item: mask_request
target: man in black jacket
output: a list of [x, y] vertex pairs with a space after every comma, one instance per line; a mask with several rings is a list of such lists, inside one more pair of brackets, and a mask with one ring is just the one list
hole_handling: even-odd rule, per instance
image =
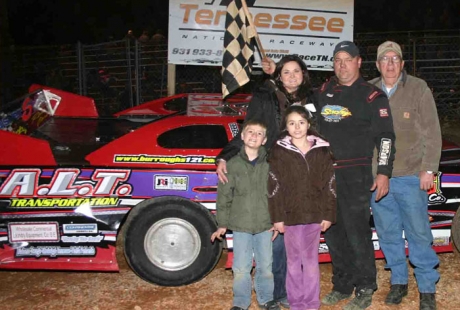
[[[376, 191], [376, 200], [380, 199], [388, 193], [389, 179], [391, 175], [395, 150], [394, 145], [395, 138], [390, 108], [387, 97], [381, 90], [365, 81], [360, 75], [361, 60], [357, 46], [353, 42], [343, 41], [336, 45], [334, 52], [334, 65], [335, 77], [322, 85], [318, 92], [318, 125], [320, 132], [330, 143], [337, 165], [335, 170], [337, 191], [337, 223], [326, 232], [325, 237], [333, 263], [333, 290], [322, 299], [324, 305], [333, 305], [344, 299], [349, 298], [354, 290], [356, 297], [347, 304], [343, 309], [347, 310], [364, 309], [371, 305], [373, 292], [377, 289], [375, 260], [371, 229], [369, 224], [371, 191]], [[372, 172], [372, 160], [374, 148], [378, 150], [378, 176], [373, 181]]]

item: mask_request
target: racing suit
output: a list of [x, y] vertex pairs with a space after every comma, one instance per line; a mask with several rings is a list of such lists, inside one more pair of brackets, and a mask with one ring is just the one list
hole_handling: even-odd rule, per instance
[[372, 160], [374, 148], [378, 149], [378, 173], [391, 177], [392, 167], [395, 151], [394, 145], [395, 137], [388, 99], [383, 92], [360, 77], [350, 86], [340, 85], [335, 76], [328, 82], [324, 83], [318, 91], [318, 125], [320, 132], [330, 143], [333, 154], [337, 164], [335, 168], [337, 195], [337, 223], [325, 232], [325, 239], [333, 262], [333, 290], [346, 294], [351, 294], [356, 286], [357, 291], [364, 289], [377, 289], [375, 259], [372, 238], [372, 231], [369, 224], [370, 216], [370, 202], [371, 194], [370, 189], [373, 183], [372, 168]]

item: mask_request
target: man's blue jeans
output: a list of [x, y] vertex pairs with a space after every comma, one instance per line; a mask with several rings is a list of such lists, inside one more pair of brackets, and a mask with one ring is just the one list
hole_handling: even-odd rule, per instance
[[234, 277], [233, 284], [233, 290], [234, 296], [233, 301], [233, 305], [246, 309], [250, 307], [252, 289], [251, 272], [253, 265], [253, 256], [256, 264], [255, 268], [254, 285], [258, 302], [261, 305], [273, 300], [273, 291], [274, 285], [272, 269], [272, 243], [271, 238], [273, 233], [270, 231], [265, 231], [257, 234], [253, 234], [233, 231], [233, 251], [234, 255], [232, 268]]
[[391, 284], [408, 284], [408, 268], [406, 260], [405, 241], [402, 236], [403, 232], [408, 242], [409, 254], [409, 260], [415, 267], [414, 271], [420, 293], [435, 293], [436, 289], [435, 285], [439, 278], [439, 273], [435, 268], [439, 263], [438, 257], [432, 247], [433, 240], [427, 211], [428, 197], [427, 192], [420, 189], [420, 181], [417, 175], [409, 175], [411, 176], [394, 177], [390, 179], [390, 187], [388, 195], [379, 201], [375, 203], [375, 191], [371, 200], [371, 205], [379, 242], [385, 256], [387, 263], [386, 267], [391, 269]]

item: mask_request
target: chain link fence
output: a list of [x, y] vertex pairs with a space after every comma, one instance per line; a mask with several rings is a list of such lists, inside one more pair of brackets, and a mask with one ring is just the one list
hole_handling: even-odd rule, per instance
[[[100, 114], [107, 115], [132, 106], [167, 95], [167, 45], [140, 44], [137, 40], [122, 40], [92, 45], [70, 45], [35, 47], [18, 47], [14, 49], [11, 74], [12, 88], [7, 92], [19, 96], [25, 93], [30, 84], [37, 83], [65, 90], [94, 98]], [[365, 79], [371, 79], [379, 75], [375, 65], [377, 46], [387, 40], [396, 41], [402, 46], [405, 62], [405, 67], [408, 73], [424, 79], [431, 88], [436, 100], [441, 121], [460, 121], [460, 30], [446, 31], [379, 33], [360, 33], [355, 36], [355, 41], [360, 48], [362, 59], [361, 73]], [[206, 92], [221, 93], [220, 66], [176, 65], [175, 93], [201, 93]], [[310, 71], [313, 86], [317, 87], [334, 73], [330, 71]], [[260, 69], [254, 69], [251, 82], [237, 92], [250, 92], [254, 86], [264, 78]]]

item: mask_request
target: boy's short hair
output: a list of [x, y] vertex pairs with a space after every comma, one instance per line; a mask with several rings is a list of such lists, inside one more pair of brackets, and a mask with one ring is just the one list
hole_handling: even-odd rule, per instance
[[245, 121], [242, 126], [242, 133], [248, 126], [253, 125], [258, 125], [263, 128], [267, 131], [267, 127], [268, 127], [264, 121], [256, 119], [251, 119], [246, 121]]

